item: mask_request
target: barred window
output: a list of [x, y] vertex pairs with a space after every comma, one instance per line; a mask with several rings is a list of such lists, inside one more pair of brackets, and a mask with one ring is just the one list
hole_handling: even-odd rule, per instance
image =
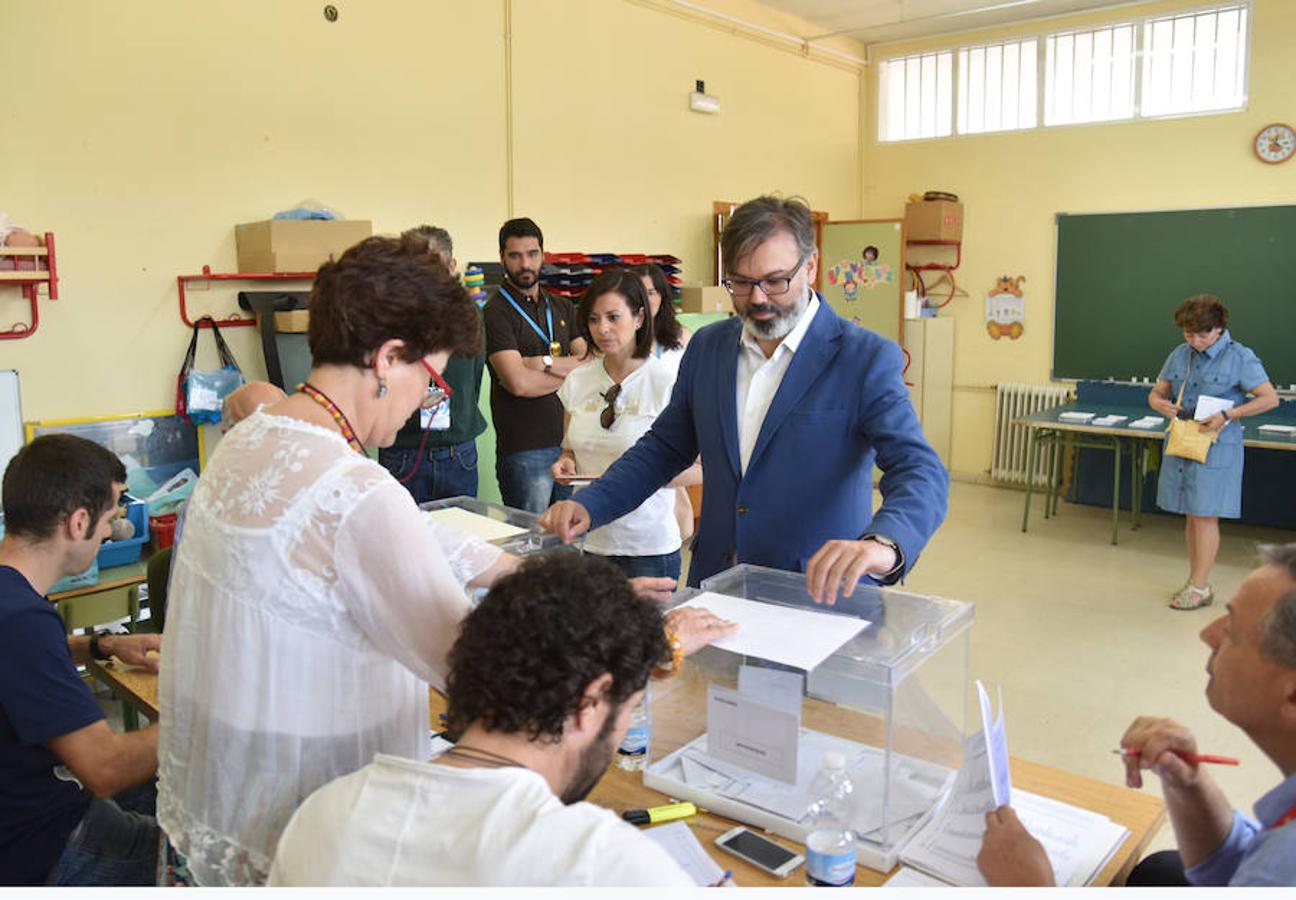
[[1037, 125], [1038, 40], [1032, 38], [979, 47], [961, 48], [958, 52], [957, 128], [959, 133], [968, 134], [1030, 128]]
[[1046, 37], [1044, 125], [1058, 125], [1130, 119], [1135, 115], [1135, 44], [1136, 30], [1134, 24], [1120, 24], [1094, 30], [1054, 34]]
[[879, 68], [879, 142], [948, 136], [952, 133], [953, 69], [953, 51], [934, 52], [882, 61]]
[[1143, 85], [1141, 114], [1149, 117], [1242, 108], [1246, 104], [1247, 9], [1243, 4], [1189, 14], [1160, 17], [1146, 21], [1143, 26]]
[[1141, 17], [1090, 29], [1061, 31], [985, 45], [959, 47], [881, 60], [878, 64], [878, 141], [887, 142], [1033, 128], [1237, 110], [1247, 105], [1250, 0], [1236, 0], [1197, 10]]

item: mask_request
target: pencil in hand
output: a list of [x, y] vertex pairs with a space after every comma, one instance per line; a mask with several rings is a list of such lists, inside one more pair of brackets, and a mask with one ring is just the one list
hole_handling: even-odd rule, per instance
[[[1239, 760], [1235, 758], [1217, 755], [1192, 753], [1186, 751], [1172, 750], [1174, 754], [1186, 762], [1194, 765], [1207, 764], [1214, 764], [1236, 766], [1240, 764]], [[1136, 758], [1142, 755], [1140, 750], [1129, 748], [1119, 748], [1111, 752], [1126, 758], [1132, 757]]]

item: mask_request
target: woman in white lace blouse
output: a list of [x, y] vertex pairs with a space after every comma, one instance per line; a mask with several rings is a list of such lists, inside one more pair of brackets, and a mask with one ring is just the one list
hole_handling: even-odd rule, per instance
[[363, 453], [363, 446], [387, 446], [417, 407], [442, 399], [441, 371], [451, 353], [474, 354], [480, 345], [479, 316], [464, 289], [434, 257], [386, 238], [370, 238], [319, 269], [311, 296], [309, 342], [315, 365], [301, 391], [245, 420], [221, 441], [194, 491], [175, 563], [160, 680], [159, 821], [201, 885], [244, 885], [264, 882], [282, 828], [301, 801], [323, 783], [364, 766], [379, 752], [418, 759], [428, 757], [428, 683], [443, 684], [445, 657], [469, 608], [463, 585], [486, 585], [517, 562], [489, 545], [436, 528], [389, 473]]

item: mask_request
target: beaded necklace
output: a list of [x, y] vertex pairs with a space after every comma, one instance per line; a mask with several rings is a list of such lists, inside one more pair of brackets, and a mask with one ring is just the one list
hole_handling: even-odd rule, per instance
[[358, 439], [349, 421], [341, 410], [330, 398], [317, 388], [308, 383], [298, 384], [298, 390], [305, 394], [325, 409], [336, 423], [342, 435], [352, 449], [359, 454], [365, 455], [364, 447]]

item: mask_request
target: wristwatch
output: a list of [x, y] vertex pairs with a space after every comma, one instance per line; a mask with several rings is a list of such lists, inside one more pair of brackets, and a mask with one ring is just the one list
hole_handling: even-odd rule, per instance
[[862, 536], [861, 540], [874, 542], [893, 550], [896, 556], [896, 564], [890, 571], [872, 576], [883, 584], [888, 584], [896, 580], [904, 568], [904, 554], [897, 542], [887, 536], [877, 533], [867, 533]]
[[106, 636], [111, 636], [112, 632], [96, 632], [91, 635], [88, 647], [91, 658], [98, 660], [102, 660], [110, 658], [111, 654], [102, 652], [99, 645], [100, 638]]
[[543, 371], [547, 374], [551, 373], [554, 362], [554, 358], [550, 355], [546, 355], [542, 356], [542, 360], [544, 367]]

